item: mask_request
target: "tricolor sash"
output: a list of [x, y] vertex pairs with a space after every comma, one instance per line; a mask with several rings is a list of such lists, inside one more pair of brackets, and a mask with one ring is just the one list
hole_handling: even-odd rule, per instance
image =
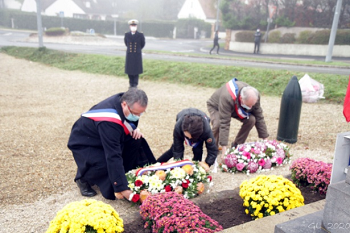
[[130, 134], [131, 135], [133, 131], [136, 127], [134, 124], [130, 123], [125, 120], [122, 122], [120, 117], [116, 109], [109, 108], [107, 109], [101, 109], [91, 110], [87, 112], [82, 114], [82, 116], [93, 120], [96, 121], [104, 121], [113, 122], [118, 124], [122, 126], [126, 135]]
[[136, 176], [140, 176], [144, 173], [148, 171], [152, 171], [163, 170], [171, 169], [177, 167], [181, 167], [185, 165], [194, 165], [192, 161], [186, 160], [183, 160], [179, 161], [168, 163], [163, 164], [155, 166], [151, 166], [143, 168], [139, 168], [135, 173]]
[[[238, 95], [238, 87], [235, 81], [238, 80], [234, 78], [227, 83], [226, 84], [227, 89], [231, 96], [234, 102], [236, 102]], [[245, 112], [243, 108], [237, 104], [235, 104], [235, 111], [239, 118], [241, 119], [245, 118], [249, 118], [250, 113]]]
[[192, 141], [190, 140], [185, 137], [185, 144], [194, 148], [198, 146], [199, 144], [199, 142], [193, 143], [194, 142], [190, 142]]

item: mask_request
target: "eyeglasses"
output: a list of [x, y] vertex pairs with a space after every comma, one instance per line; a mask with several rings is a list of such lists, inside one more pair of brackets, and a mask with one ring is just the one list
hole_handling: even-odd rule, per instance
[[139, 116], [139, 117], [144, 113], [137, 114], [133, 112], [130, 108], [128, 104], [127, 105], [128, 109], [132, 115]]

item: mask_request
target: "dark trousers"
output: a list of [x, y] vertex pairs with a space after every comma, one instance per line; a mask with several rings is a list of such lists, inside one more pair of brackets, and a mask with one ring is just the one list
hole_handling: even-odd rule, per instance
[[135, 89], [138, 85], [139, 80], [139, 76], [138, 74], [136, 75], [128, 75], [129, 79], [129, 88], [135, 87]]
[[[193, 153], [194, 155], [192, 160], [195, 161], [200, 161], [202, 160], [203, 148], [203, 141], [202, 141], [194, 148], [192, 148]], [[174, 145], [172, 145], [170, 149], [164, 153], [157, 159], [157, 162], [166, 162], [173, 158], [173, 151]], [[181, 159], [183, 159], [182, 157]]]
[[260, 43], [261, 42], [255, 42], [254, 49], [254, 53], [259, 53]]
[[[82, 147], [69, 148], [72, 150], [75, 161], [77, 165], [77, 172], [76, 176], [74, 180], [80, 179], [87, 182], [91, 185], [97, 185], [99, 188], [104, 198], [113, 200], [115, 199], [114, 190], [108, 175], [107, 164], [104, 152], [102, 147], [89, 147], [86, 146]], [[133, 139], [131, 136], [128, 136], [124, 143], [122, 154], [124, 169], [123, 173], [127, 173], [129, 171], [138, 167], [142, 167], [147, 164], [151, 164], [156, 162], [156, 161], [145, 139], [142, 138], [138, 140]]]
[[211, 53], [215, 48], [216, 46], [217, 48], [217, 55], [219, 53], [219, 49], [220, 49], [219, 43], [215, 43], [215, 41], [213, 47], [210, 51], [210, 55]]

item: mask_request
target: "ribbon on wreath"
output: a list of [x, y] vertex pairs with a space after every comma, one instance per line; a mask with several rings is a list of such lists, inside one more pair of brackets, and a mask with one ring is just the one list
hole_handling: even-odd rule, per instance
[[165, 163], [160, 165], [156, 165], [143, 168], [139, 168], [135, 173], [136, 176], [140, 176], [144, 173], [148, 171], [152, 171], [163, 170], [172, 169], [176, 167], [181, 167], [185, 165], [194, 165], [192, 161], [186, 160], [180, 160], [182, 161], [178, 161], [169, 163]]

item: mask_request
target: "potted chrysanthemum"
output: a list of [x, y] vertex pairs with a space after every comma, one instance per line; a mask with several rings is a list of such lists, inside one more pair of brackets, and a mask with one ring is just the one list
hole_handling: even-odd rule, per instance
[[291, 155], [289, 151], [289, 147], [285, 144], [281, 142], [274, 140], [264, 140], [260, 141], [241, 144], [228, 150], [225, 154], [223, 162], [220, 166], [223, 172], [229, 172], [233, 173], [240, 172], [248, 174], [253, 173], [267, 171], [271, 169], [275, 166], [281, 166], [291, 162], [290, 161]]
[[116, 233], [123, 232], [124, 230], [123, 220], [119, 216], [117, 212], [111, 206], [100, 201], [97, 201], [93, 199], [88, 199], [77, 202], [70, 203], [57, 213], [56, 217], [50, 222], [50, 225], [46, 233], [67, 233], [71, 232], [92, 233], [98, 233], [102, 232], [109, 233]]
[[299, 207], [304, 205], [304, 199], [302, 195], [300, 190], [289, 180], [281, 176], [271, 175], [260, 175], [247, 181], [243, 181], [240, 186], [240, 190], [239, 194], [243, 201], [243, 206], [246, 207], [245, 212], [250, 215], [253, 219], [257, 219], [272, 215], [289, 210], [294, 208]]

